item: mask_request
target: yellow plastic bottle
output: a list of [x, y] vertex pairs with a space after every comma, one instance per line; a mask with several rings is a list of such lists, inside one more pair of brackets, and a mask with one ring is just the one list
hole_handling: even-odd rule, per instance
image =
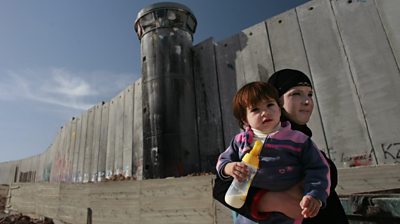
[[246, 199], [249, 188], [259, 166], [259, 155], [263, 145], [261, 141], [257, 140], [254, 145], [252, 149], [249, 153], [246, 153], [242, 160], [248, 167], [250, 172], [248, 177], [244, 182], [240, 182], [234, 179], [229, 188], [225, 196], [226, 203], [235, 208], [241, 208], [243, 205]]

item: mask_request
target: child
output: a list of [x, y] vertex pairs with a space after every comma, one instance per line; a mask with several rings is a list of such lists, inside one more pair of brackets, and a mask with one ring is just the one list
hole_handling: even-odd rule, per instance
[[[299, 216], [290, 218], [279, 212], [267, 213], [270, 217], [261, 223], [301, 223], [303, 217], [311, 217], [316, 215], [321, 207], [325, 205], [329, 192], [330, 183], [329, 174], [329, 167], [326, 161], [309, 137], [298, 131], [291, 130], [289, 122], [280, 122], [281, 112], [277, 90], [268, 83], [260, 82], [252, 82], [244, 86], [238, 91], [233, 100], [233, 114], [239, 122], [239, 127], [244, 127], [244, 131], [236, 135], [227, 149], [219, 157], [217, 164], [217, 172], [221, 179], [228, 181], [233, 177], [240, 181], [247, 179], [248, 171], [245, 165], [240, 162], [245, 153], [250, 150], [255, 140], [262, 140], [263, 148], [260, 154], [260, 162], [259, 169], [251, 185], [269, 191], [282, 191], [286, 190], [302, 181], [304, 186], [304, 194], [299, 203]], [[257, 207], [252, 206], [251, 210], [253, 219], [257, 220], [266, 219], [261, 217]], [[241, 220], [239, 216], [235, 223], [244, 223], [245, 218]]]

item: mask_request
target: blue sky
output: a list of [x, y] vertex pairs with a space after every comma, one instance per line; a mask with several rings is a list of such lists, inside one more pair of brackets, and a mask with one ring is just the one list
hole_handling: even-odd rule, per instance
[[[139, 11], [144, 7], [160, 1], [130, 0], [0, 0], [0, 162], [20, 159], [39, 154], [47, 149], [54, 139], [59, 129], [74, 116], [79, 116], [85, 110], [102, 101], [108, 101], [130, 84], [140, 77], [140, 43], [133, 28], [133, 23]], [[198, 24], [194, 39], [194, 45], [210, 37], [217, 41], [227, 38], [248, 27], [302, 4], [308, 0], [171, 0], [188, 6], [196, 16]]]

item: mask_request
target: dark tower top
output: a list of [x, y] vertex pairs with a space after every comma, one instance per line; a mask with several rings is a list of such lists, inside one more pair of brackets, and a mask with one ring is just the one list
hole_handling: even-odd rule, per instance
[[190, 9], [184, 5], [178, 3], [168, 2], [162, 2], [150, 5], [144, 8], [138, 13], [137, 18], [134, 25], [135, 30], [138, 36], [139, 40], [147, 33], [155, 29], [162, 28], [177, 28], [189, 32], [193, 38], [197, 24], [197, 21], [194, 15]]

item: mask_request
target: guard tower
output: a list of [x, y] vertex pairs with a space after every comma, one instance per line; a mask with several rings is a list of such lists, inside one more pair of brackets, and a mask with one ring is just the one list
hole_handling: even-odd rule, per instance
[[196, 121], [196, 107], [192, 66], [192, 42], [197, 23], [196, 19], [190, 9], [183, 5], [176, 3], [164, 2], [150, 5], [139, 11], [134, 27], [141, 44], [143, 119], [143, 179], [160, 178], [172, 176], [180, 176], [199, 171], [199, 154]]

